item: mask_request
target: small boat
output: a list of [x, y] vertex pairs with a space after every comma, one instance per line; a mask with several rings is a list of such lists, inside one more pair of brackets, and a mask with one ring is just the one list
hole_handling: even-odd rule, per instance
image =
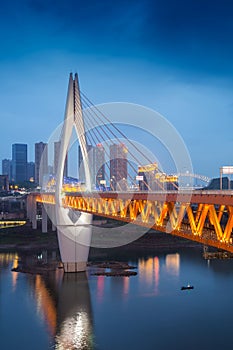
[[192, 286], [188, 284], [187, 286], [183, 286], [182, 285], [181, 290], [187, 290], [194, 289], [194, 286]]

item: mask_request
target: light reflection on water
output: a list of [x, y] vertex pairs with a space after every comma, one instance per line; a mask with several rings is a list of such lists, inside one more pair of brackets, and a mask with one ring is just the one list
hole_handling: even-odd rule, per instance
[[40, 275], [36, 275], [35, 278], [35, 282], [34, 289], [36, 304], [36, 309], [38, 317], [46, 322], [48, 330], [50, 335], [53, 336], [56, 334], [57, 318], [57, 312], [54, 299], [47, 289], [45, 282], [42, 276]]
[[[11, 327], [6, 327], [5, 332], [1, 332], [1, 348], [9, 350], [17, 348], [21, 344], [20, 349], [36, 349], [85, 350], [93, 350], [92, 321], [90, 295], [88, 282], [86, 273], [72, 274], [64, 274], [63, 270], [59, 269], [49, 274], [45, 275], [35, 274], [35, 275], [16, 272], [12, 272], [11, 268], [17, 268], [19, 260], [29, 263], [30, 259], [28, 255], [22, 259], [15, 253], [0, 254], [0, 297], [1, 303], [5, 303], [5, 319], [10, 318], [6, 321]], [[22, 328], [17, 326], [19, 318], [21, 320]], [[0, 326], [3, 331], [2, 318], [0, 316]], [[14, 331], [14, 337], [11, 337], [12, 328]], [[20, 341], [24, 337], [24, 344]], [[31, 334], [27, 331], [31, 329]], [[1, 299], [5, 296], [5, 300]], [[17, 312], [21, 313], [16, 315]]]
[[67, 274], [63, 275], [62, 280], [60, 284], [57, 302], [58, 324], [56, 331], [55, 342], [55, 349], [68, 349], [72, 350], [74, 349], [87, 350], [93, 348], [92, 323], [92, 313], [90, 295], [88, 281], [85, 273], [81, 273], [77, 274]]
[[180, 255], [177, 253], [173, 254], [168, 254], [167, 253], [165, 262], [166, 266], [167, 272], [172, 275], [177, 276], [179, 275], [180, 263]]
[[71, 349], [69, 350], [78, 349], [91, 349], [91, 339], [90, 335], [91, 331], [89, 316], [86, 312], [82, 311], [81, 312], [77, 312], [74, 316], [66, 318], [66, 319], [62, 324], [60, 328], [60, 332], [56, 335], [55, 340], [55, 349]]
[[44, 278], [40, 275], [36, 275], [35, 282], [35, 296], [38, 315], [43, 318], [47, 325], [47, 329], [50, 335], [54, 340], [51, 348], [62, 350], [76, 350], [74, 349], [85, 350], [92, 349], [92, 322], [90, 296], [88, 281], [85, 273], [73, 274], [64, 274], [62, 270], [56, 270], [54, 275]]
[[[138, 275], [130, 277], [115, 277], [93, 276], [91, 268], [87, 275], [83, 273], [75, 274], [64, 274], [61, 269], [46, 275], [36, 275], [11, 272], [11, 267], [17, 267], [17, 263], [23, 259], [16, 254], [0, 254], [0, 301], [1, 313], [0, 320], [1, 348], [9, 350], [15, 349], [20, 345], [20, 349], [29, 350], [33, 349], [44, 350], [50, 349], [69, 350], [115, 350], [142, 349], [149, 350], [156, 349], [160, 350], [172, 348], [175, 340], [176, 348], [183, 349], [189, 344], [189, 349], [200, 349], [202, 345], [207, 349], [219, 349], [221, 341], [223, 347], [228, 340], [231, 328], [231, 316], [233, 312], [233, 306], [231, 302], [231, 292], [233, 288], [233, 261], [204, 261], [201, 252], [189, 249], [168, 254], [163, 253], [147, 256], [142, 254], [137, 258], [129, 258], [129, 264], [137, 266]], [[195, 289], [188, 293], [180, 291], [181, 285], [187, 282], [193, 282]], [[219, 334], [216, 319], [221, 319], [224, 323], [225, 331], [224, 340]], [[208, 324], [203, 317], [203, 306], [208, 316]], [[224, 293], [224, 298], [218, 298]], [[11, 336], [14, 329], [14, 337]]]
[[103, 276], [97, 276], [97, 298], [99, 302], [102, 302], [103, 301], [104, 293], [104, 285], [105, 277]]

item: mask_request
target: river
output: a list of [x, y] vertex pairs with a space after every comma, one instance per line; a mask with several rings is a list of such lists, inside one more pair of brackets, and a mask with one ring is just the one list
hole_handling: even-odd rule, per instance
[[[18, 253], [0, 253], [0, 343], [3, 350], [21, 349], [26, 350], [68, 349], [119, 350], [132, 349], [136, 350], [197, 349], [226, 349], [232, 342], [233, 316], [233, 260], [203, 260], [201, 248], [179, 248], [168, 252], [162, 251], [151, 253], [141, 251], [117, 256], [118, 260], [126, 261], [130, 264], [136, 266], [137, 275], [129, 277], [116, 277], [94, 276], [92, 267], [85, 273], [64, 275], [61, 268], [45, 276], [11, 271], [12, 267], [17, 265], [19, 259], [24, 258]], [[181, 291], [181, 286], [189, 283], [195, 286], [193, 290]], [[43, 252], [54, 259], [56, 254]], [[41, 260], [42, 255], [36, 257]]]

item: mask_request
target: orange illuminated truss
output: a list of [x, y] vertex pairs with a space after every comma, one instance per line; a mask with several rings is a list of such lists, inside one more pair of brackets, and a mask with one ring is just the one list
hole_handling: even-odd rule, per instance
[[[233, 193], [230, 191], [208, 191], [182, 192], [178, 194], [175, 190], [166, 193], [162, 192], [156, 193], [137, 192], [133, 193], [129, 192], [122, 193], [110, 192], [80, 193], [66, 193], [63, 198], [63, 206], [77, 210], [132, 223], [165, 232], [199, 242], [222, 249], [233, 252], [232, 236], [233, 222]], [[36, 200], [40, 202], [55, 204], [54, 194], [36, 195]]]

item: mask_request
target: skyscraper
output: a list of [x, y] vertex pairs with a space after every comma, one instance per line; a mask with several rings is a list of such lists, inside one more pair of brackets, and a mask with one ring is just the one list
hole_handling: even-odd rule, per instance
[[27, 144], [13, 144], [12, 147], [12, 177], [15, 182], [23, 182], [27, 180]]
[[[58, 169], [58, 162], [60, 151], [61, 142], [59, 141], [55, 142], [54, 143], [54, 173], [56, 176]], [[64, 168], [64, 173], [63, 173], [66, 178], [68, 175], [68, 157], [66, 156]]]
[[40, 173], [42, 176], [48, 173], [48, 150], [47, 143], [40, 142], [35, 144], [35, 181], [38, 185], [40, 178], [39, 180]]
[[105, 180], [105, 150], [102, 144], [97, 144], [95, 148], [95, 182], [97, 187], [101, 185], [102, 181]]
[[127, 180], [127, 153], [128, 153], [127, 149], [125, 145], [121, 143], [122, 144], [116, 144], [110, 145], [110, 177], [111, 185], [112, 189], [117, 190], [115, 189], [123, 190], [123, 186], [125, 190], [125, 183]]
[[[88, 158], [91, 180], [91, 184], [93, 188], [96, 186], [100, 186], [102, 180], [106, 179], [105, 178], [105, 152], [104, 147], [100, 144], [95, 145], [97, 146], [87, 145]], [[79, 168], [79, 179], [81, 182], [85, 182], [85, 175], [83, 161], [83, 157], [81, 152], [81, 148], [79, 145], [79, 162], [78, 160]]]

